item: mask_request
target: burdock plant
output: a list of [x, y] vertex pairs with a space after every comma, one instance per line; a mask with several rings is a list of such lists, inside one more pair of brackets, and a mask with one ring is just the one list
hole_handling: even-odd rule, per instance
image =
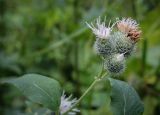
[[50, 114], [61, 115], [75, 115], [80, 112], [80, 109], [77, 109], [77, 107], [81, 101], [91, 90], [96, 84], [101, 82], [105, 82], [110, 88], [107, 89], [106, 93], [109, 93], [110, 107], [113, 115], [143, 115], [143, 105], [138, 95], [132, 86], [123, 81], [116, 80], [117, 77], [111, 77], [114, 76], [118, 76], [124, 72], [126, 67], [126, 60], [133, 54], [136, 45], [140, 38], [141, 30], [140, 32], [139, 24], [134, 20], [130, 18], [126, 18], [118, 19], [113, 23], [110, 21], [108, 25], [106, 23], [106, 19], [102, 20], [100, 17], [93, 23], [86, 23], [87, 25], [92, 31], [96, 39], [94, 45], [96, 52], [102, 59], [102, 69], [99, 74], [94, 77], [95, 79], [86, 91], [77, 99], [75, 98], [71, 100], [72, 96], [67, 97], [63, 92], [62, 94], [62, 89], [58, 81], [41, 75], [35, 74], [27, 74], [21, 77], [11, 80], [5, 82], [13, 84], [21, 90], [25, 96], [29, 98], [32, 101], [41, 104], [45, 107], [51, 110]]
[[[110, 27], [110, 23], [112, 22], [109, 22], [108, 26], [106, 26], [106, 22], [102, 21], [101, 21], [100, 17], [96, 20], [96, 24], [94, 25], [93, 23], [89, 24], [87, 22], [88, 27], [92, 30], [96, 37], [96, 40], [94, 46], [96, 50], [97, 54], [98, 54], [103, 57], [104, 61], [104, 64], [105, 68], [109, 73], [117, 75], [123, 72], [125, 68], [125, 60], [129, 57], [130, 57], [133, 52], [135, 48], [136, 43], [139, 39], [141, 31], [139, 29], [138, 23], [134, 20], [130, 18], [124, 18], [121, 20], [117, 19], [115, 23], [113, 23]], [[116, 24], [116, 28], [115, 26]]]

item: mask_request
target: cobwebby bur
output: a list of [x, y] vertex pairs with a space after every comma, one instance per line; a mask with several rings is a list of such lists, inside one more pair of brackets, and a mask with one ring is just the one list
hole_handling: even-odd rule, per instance
[[125, 69], [125, 59], [124, 54], [114, 54], [116, 55], [111, 55], [109, 58], [104, 61], [104, 68], [108, 70], [111, 74], [115, 75], [123, 73]]
[[116, 49], [116, 53], [122, 54], [123, 53], [125, 57], [129, 57], [132, 53], [134, 50], [135, 45], [134, 42], [130, 41], [132, 40], [130, 39], [126, 36], [127, 35], [123, 33], [118, 31], [119, 32], [115, 32], [112, 36], [112, 39], [114, 39], [114, 43], [117, 45], [115, 45]]
[[[96, 38], [94, 46], [96, 53], [103, 57], [104, 61], [104, 66], [106, 70], [110, 73], [114, 75], [117, 75], [123, 73], [125, 69], [125, 60], [129, 57], [130, 57], [133, 52], [134, 52], [136, 43], [138, 42], [141, 34], [141, 29], [140, 31], [139, 25], [136, 21], [130, 18], [127, 18], [117, 19], [116, 22], [111, 25], [111, 20], [108, 25], [107, 27], [106, 24], [106, 19], [103, 21], [102, 22], [100, 16], [96, 21], [96, 22], [94, 25], [91, 21], [90, 25], [89, 23], [86, 23], [88, 27], [92, 30], [93, 34], [95, 34]], [[123, 56], [123, 60], [120, 61], [118, 57], [120, 56], [122, 58]]]
[[[96, 19], [96, 24], [94, 24], [91, 22], [90, 24], [86, 22], [87, 25], [92, 31], [95, 35], [96, 36], [96, 40], [94, 46], [94, 48], [97, 53], [97, 54], [105, 56], [107, 55], [111, 55], [114, 51], [115, 48], [114, 47], [113, 40], [111, 40], [111, 35], [113, 28], [116, 23], [113, 23], [111, 26], [111, 20], [108, 25], [109, 26], [105, 26], [107, 25], [105, 21], [106, 21], [106, 18], [103, 20], [102, 21], [100, 17]], [[113, 45], [110, 45], [111, 44]]]

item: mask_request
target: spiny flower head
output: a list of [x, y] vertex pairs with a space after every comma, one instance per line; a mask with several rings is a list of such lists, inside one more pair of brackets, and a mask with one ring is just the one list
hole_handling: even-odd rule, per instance
[[117, 32], [115, 32], [111, 37], [113, 40], [114, 38], [114, 43], [116, 47], [116, 53], [122, 54], [123, 53], [125, 57], [129, 57], [132, 53], [134, 50], [135, 44], [131, 39], [126, 36], [127, 35], [119, 31]]
[[86, 22], [87, 26], [91, 29], [96, 36], [97, 38], [106, 39], [109, 37], [113, 27], [115, 25], [114, 23], [111, 27], [110, 25], [111, 21], [109, 23], [107, 27], [105, 23], [105, 18], [104, 21], [103, 20], [102, 22], [100, 17], [98, 18], [97, 18], [95, 26], [93, 23], [89, 24]]
[[126, 34], [127, 36], [128, 37], [135, 42], [137, 42], [139, 39], [141, 32], [139, 29], [139, 24], [134, 20], [130, 18], [123, 18], [123, 19], [118, 21], [117, 26], [117, 27], [119, 30], [120, 31]]
[[113, 75], [118, 75], [124, 72], [125, 68], [125, 61], [124, 54], [116, 54], [109, 56], [108, 59], [107, 58], [104, 62], [104, 68], [107, 69], [108, 72]]
[[[60, 114], [62, 114], [69, 110], [69, 109], [73, 107], [73, 106], [77, 101], [77, 99], [75, 98], [71, 100], [72, 96], [71, 94], [69, 97], [66, 97], [64, 90], [63, 93], [61, 97], [60, 111]], [[67, 114], [70, 115], [76, 115], [77, 112], [79, 112], [81, 111], [76, 108], [74, 108], [71, 110], [72, 111]]]
[[[96, 20], [96, 24], [94, 25], [93, 23], [89, 24], [87, 23], [88, 26], [93, 32], [96, 36], [97, 38], [94, 44], [94, 46], [96, 53], [103, 57], [104, 61], [104, 68], [113, 75], [118, 75], [125, 71], [125, 60], [129, 57], [130, 57], [132, 53], [135, 49], [135, 43], [139, 40], [141, 32], [139, 28], [139, 24], [134, 20], [130, 18], [122, 18], [120, 21], [119, 19], [114, 23], [110, 27], [110, 21], [108, 26], [106, 26], [105, 21], [101, 21], [100, 17]], [[117, 26], [117, 28], [114, 27], [115, 23]]]

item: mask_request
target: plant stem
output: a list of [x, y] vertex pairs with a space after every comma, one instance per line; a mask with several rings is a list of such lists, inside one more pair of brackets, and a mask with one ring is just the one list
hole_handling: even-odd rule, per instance
[[102, 69], [99, 75], [97, 75], [99, 76], [95, 78], [95, 79], [89, 87], [78, 100], [75, 104], [76, 105], [74, 105], [68, 110], [63, 114], [65, 115], [76, 106], [80, 103], [83, 98], [87, 95], [90, 90], [91, 92], [91, 90], [95, 85], [95, 84], [103, 79], [107, 74], [108, 73], [102, 74], [103, 72], [103, 66], [102, 64]]
[[89, 87], [78, 100], [75, 106], [84, 98], [85, 95], [86, 97], [86, 93], [87, 95], [89, 91], [93, 88], [95, 84], [101, 80], [103, 80], [101, 79], [107, 75], [105, 73], [104, 75], [96, 78]]
[[94, 86], [99, 80], [97, 79], [93, 82], [92, 83], [89, 87], [78, 100], [76, 104], [77, 105], [84, 97], [84, 95], [85, 97], [87, 93], [88, 95], [88, 93]]

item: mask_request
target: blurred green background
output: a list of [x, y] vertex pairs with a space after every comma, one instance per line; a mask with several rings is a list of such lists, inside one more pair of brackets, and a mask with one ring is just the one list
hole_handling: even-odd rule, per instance
[[[68, 95], [72, 93], [75, 97], [79, 97], [91, 83], [94, 79], [94, 76], [101, 70], [101, 59], [93, 52], [93, 45], [95, 37], [85, 24], [86, 21], [90, 22], [99, 16], [106, 16], [108, 21], [113, 20], [118, 17], [131, 17], [139, 22], [143, 33], [142, 38], [138, 44], [135, 54], [127, 61], [127, 65], [125, 73], [118, 78], [119, 79], [126, 81], [134, 87], [140, 96], [144, 103], [145, 110], [144, 115], [160, 115], [160, 0], [0, 0], [0, 81], [3, 82], [3, 80], [15, 78], [27, 73], [37, 73], [57, 79], [60, 83]], [[39, 109], [38, 105], [26, 102], [26, 100], [16, 88], [8, 85], [0, 85], [0, 115], [20, 115], [24, 113], [30, 113], [31, 109]], [[81, 102], [80, 109], [82, 115], [110, 115], [109, 102], [106, 98], [107, 94], [105, 89], [103, 88], [104, 84], [98, 84], [88, 96]]]

